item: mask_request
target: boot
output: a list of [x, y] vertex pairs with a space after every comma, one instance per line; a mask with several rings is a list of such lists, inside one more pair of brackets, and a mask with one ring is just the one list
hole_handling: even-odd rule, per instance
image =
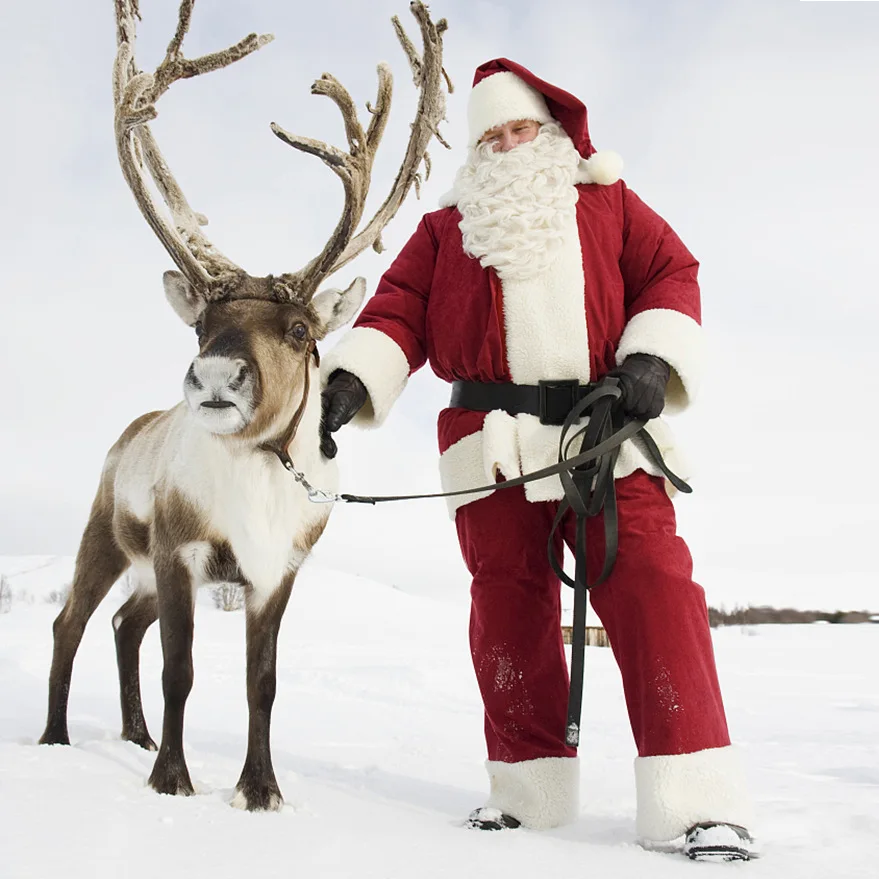
[[520, 822], [515, 818], [497, 809], [482, 807], [470, 813], [466, 823], [467, 829], [490, 830], [497, 830], [514, 829], [520, 827]]
[[748, 831], [741, 826], [722, 823], [701, 823], [695, 825], [687, 831], [683, 851], [690, 859], [698, 861], [745, 861], [751, 859], [753, 841]]

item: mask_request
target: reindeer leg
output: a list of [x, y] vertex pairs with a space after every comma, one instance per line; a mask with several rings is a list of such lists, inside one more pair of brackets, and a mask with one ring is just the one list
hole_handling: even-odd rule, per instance
[[148, 732], [143, 712], [139, 679], [139, 656], [141, 644], [146, 630], [158, 617], [157, 595], [152, 592], [135, 592], [122, 606], [113, 619], [119, 677], [122, 718], [122, 739], [132, 742], [149, 751], [156, 751], [157, 747]]
[[54, 622], [54, 647], [49, 682], [48, 716], [45, 730], [40, 739], [40, 744], [69, 744], [67, 713], [69, 691], [73, 662], [88, 620], [114, 583], [129, 565], [128, 559], [118, 545], [112, 532], [112, 510], [107, 507], [94, 508], [83, 535], [78, 553], [72, 587], [64, 607]]
[[270, 749], [270, 731], [271, 713], [276, 691], [277, 639], [281, 620], [292, 590], [295, 573], [291, 573], [264, 605], [258, 607], [251, 590], [248, 594], [246, 613], [247, 671], [247, 689], [249, 713], [248, 747], [245, 761], [232, 802], [233, 806], [244, 809], [277, 811], [283, 806], [283, 799], [274, 774]]
[[183, 752], [183, 725], [185, 704], [192, 687], [193, 679], [192, 646], [194, 622], [194, 592], [190, 574], [181, 560], [169, 560], [161, 562], [156, 561], [158, 609], [163, 657], [163, 675], [164, 713], [161, 745], [149, 781], [150, 786], [159, 793], [190, 796], [195, 793], [186, 765]]

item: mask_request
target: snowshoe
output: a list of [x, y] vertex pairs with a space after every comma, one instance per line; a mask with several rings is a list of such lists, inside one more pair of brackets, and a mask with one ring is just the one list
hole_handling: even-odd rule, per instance
[[482, 830], [499, 830], [514, 829], [520, 827], [521, 822], [512, 816], [493, 808], [480, 807], [469, 814], [466, 824], [467, 828]]
[[700, 823], [687, 830], [683, 851], [690, 859], [698, 861], [746, 861], [751, 859], [753, 841], [748, 831], [741, 826], [722, 823]]

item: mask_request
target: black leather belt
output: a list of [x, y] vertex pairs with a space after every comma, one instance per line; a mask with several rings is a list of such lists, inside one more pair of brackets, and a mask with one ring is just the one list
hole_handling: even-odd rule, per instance
[[575, 380], [551, 380], [541, 381], [536, 385], [521, 385], [510, 383], [486, 383], [462, 381], [453, 381], [450, 407], [482, 411], [503, 410], [511, 414], [531, 414], [539, 417], [542, 424], [562, 425], [568, 415], [579, 402], [598, 386], [594, 383], [584, 385]]

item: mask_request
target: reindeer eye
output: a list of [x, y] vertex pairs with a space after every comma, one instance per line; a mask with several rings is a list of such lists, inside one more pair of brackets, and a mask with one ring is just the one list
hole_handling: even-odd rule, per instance
[[194, 329], [197, 337], [199, 341], [203, 338], [205, 331], [202, 323], [199, 319], [194, 325]]
[[296, 323], [289, 331], [289, 335], [299, 341], [305, 340], [307, 336], [307, 326], [303, 323]]

